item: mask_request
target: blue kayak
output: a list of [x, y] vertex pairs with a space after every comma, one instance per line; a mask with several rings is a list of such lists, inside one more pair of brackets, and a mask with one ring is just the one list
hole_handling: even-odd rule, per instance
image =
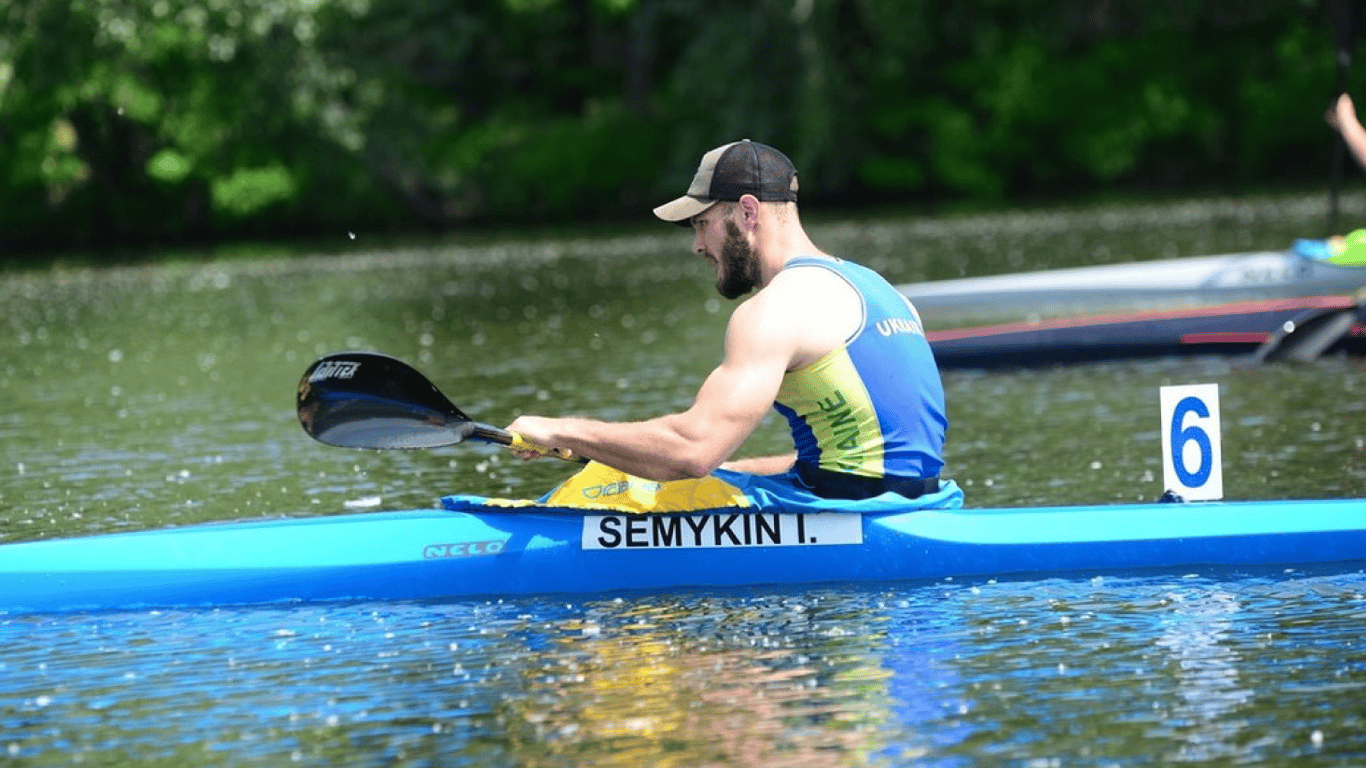
[[326, 600], [427, 600], [546, 594], [606, 594], [643, 590], [934, 580], [950, 577], [1030, 577], [1047, 574], [1089, 574], [1146, 569], [1322, 564], [1366, 561], [1366, 499], [1347, 499], [1021, 508], [809, 513], [734, 511], [669, 514], [564, 513], [540, 508], [467, 512], [432, 509], [230, 523], [0, 545], [0, 613], [286, 603]]

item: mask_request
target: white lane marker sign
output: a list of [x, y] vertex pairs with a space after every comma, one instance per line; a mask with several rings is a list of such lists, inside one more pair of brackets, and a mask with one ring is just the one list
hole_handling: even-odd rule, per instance
[[1223, 498], [1221, 435], [1218, 383], [1193, 385], [1165, 386], [1160, 388], [1161, 429], [1164, 467], [1163, 472], [1165, 489], [1175, 492], [1188, 500], [1214, 500]]

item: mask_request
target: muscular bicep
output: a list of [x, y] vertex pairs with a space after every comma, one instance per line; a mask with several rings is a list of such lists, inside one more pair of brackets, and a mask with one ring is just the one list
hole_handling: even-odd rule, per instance
[[707, 441], [716, 447], [716, 452], [711, 458], [717, 464], [729, 457], [758, 426], [771, 407], [790, 363], [795, 342], [792, 331], [763, 310], [763, 306], [748, 303], [738, 308], [727, 329], [724, 359], [708, 376], [700, 388], [692, 407], [679, 416], [687, 422], [687, 428], [705, 432]]
[[731, 429], [741, 433], [740, 441], [758, 426], [772, 405], [782, 379], [783, 369], [761, 364], [756, 360], [725, 361], [711, 372], [699, 390], [696, 401], [690, 410], [713, 421], [715, 429]]

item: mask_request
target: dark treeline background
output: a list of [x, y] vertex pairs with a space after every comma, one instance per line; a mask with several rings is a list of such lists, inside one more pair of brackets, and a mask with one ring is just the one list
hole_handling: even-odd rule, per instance
[[804, 205], [1002, 204], [1120, 192], [1230, 191], [1325, 181], [1333, 139], [1322, 117], [1336, 89], [1337, 65], [1329, 7], [1322, 0], [376, 0], [20, 0], [0, 10], [0, 258], [73, 250], [146, 249], [247, 239], [337, 237], [339, 232], [424, 233], [491, 224], [535, 226], [559, 222], [647, 220], [650, 207], [682, 192], [702, 151], [742, 136], [784, 148], [801, 170]]

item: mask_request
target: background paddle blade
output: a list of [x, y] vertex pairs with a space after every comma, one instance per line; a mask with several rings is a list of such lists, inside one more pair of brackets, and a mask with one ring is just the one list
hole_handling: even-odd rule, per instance
[[1318, 310], [1289, 323], [1261, 345], [1254, 355], [1256, 360], [1263, 363], [1284, 361], [1306, 363], [1314, 361], [1345, 336], [1363, 316], [1363, 309], [1359, 306], [1346, 309]]
[[381, 354], [361, 352], [344, 352], [327, 356], [313, 363], [299, 381], [297, 408], [300, 424], [311, 437], [329, 445], [354, 448], [431, 448], [459, 443], [471, 436], [479, 427], [456, 407], [427, 379], [402, 361]]

